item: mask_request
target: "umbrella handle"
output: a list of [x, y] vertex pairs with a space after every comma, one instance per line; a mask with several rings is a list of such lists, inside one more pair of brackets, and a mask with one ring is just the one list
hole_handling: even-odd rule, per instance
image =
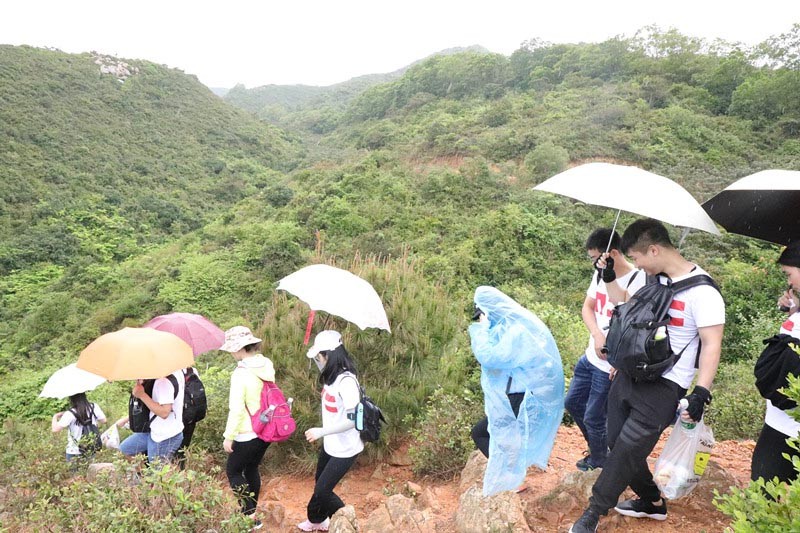
[[308, 345], [312, 328], [313, 323], [315, 316], [315, 310], [311, 310], [308, 317], [306, 329], [303, 344]]

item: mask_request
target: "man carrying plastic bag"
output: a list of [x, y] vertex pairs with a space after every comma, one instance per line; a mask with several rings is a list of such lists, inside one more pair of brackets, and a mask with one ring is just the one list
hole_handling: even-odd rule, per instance
[[[668, 499], [676, 499], [686, 496], [694, 490], [707, 466], [711, 450], [715, 443], [712, 430], [702, 420], [696, 423], [681, 418], [676, 423], [668, 440], [656, 463], [654, 474], [654, 480], [663, 496]], [[685, 408], [685, 404], [680, 407]]]
[[[551, 333], [537, 316], [494, 287], [480, 286], [475, 291], [476, 321], [469, 328], [472, 350], [481, 367], [481, 379], [489, 432], [488, 463], [484, 477], [483, 496], [490, 496], [505, 490], [514, 490], [524, 482], [527, 469], [531, 464], [545, 470], [563, 413], [564, 381], [561, 358]], [[511, 403], [510, 398], [517, 397], [518, 406]], [[472, 434], [478, 444], [476, 433], [480, 422]]]

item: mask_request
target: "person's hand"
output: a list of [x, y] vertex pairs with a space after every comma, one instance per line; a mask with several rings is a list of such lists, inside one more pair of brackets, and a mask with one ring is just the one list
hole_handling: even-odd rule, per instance
[[611, 367], [609, 373], [609, 380], [612, 381], [613, 381], [617, 373], [617, 369], [613, 367]]
[[793, 313], [797, 310], [798, 302], [791, 289], [788, 289], [782, 294], [778, 300], [778, 306], [781, 310], [786, 309], [786, 313]]
[[698, 385], [694, 387], [692, 393], [684, 397], [688, 401], [688, 405], [682, 414], [682, 418], [685, 420], [684, 415], [688, 415], [692, 422], [697, 422], [701, 420], [705, 409], [705, 406], [710, 404], [712, 397], [710, 391], [704, 387]]
[[598, 271], [603, 282], [608, 283], [614, 282], [616, 278], [616, 274], [614, 270], [614, 260], [607, 252], [600, 255], [595, 263], [595, 267]]
[[598, 358], [602, 360], [607, 360], [607, 353], [603, 351], [605, 345], [606, 339], [604, 335], [600, 331], [592, 334], [593, 343], [595, 352]]
[[146, 394], [144, 390], [144, 388], [141, 384], [137, 383], [133, 388], [131, 394], [136, 398], [140, 399]]
[[488, 318], [486, 314], [484, 313], [482, 313], [479, 318], [479, 322], [481, 323], [488, 322]]
[[129, 417], [128, 416], [124, 416], [119, 419], [115, 422], [116, 427], [121, 427], [125, 426], [128, 422], [129, 421]]
[[64, 412], [56, 412], [53, 416], [53, 420], [57, 421], [63, 416]]
[[229, 439], [225, 439], [223, 442], [223, 448], [225, 452], [229, 454], [233, 452], [233, 440]]
[[313, 442], [324, 436], [323, 428], [315, 427], [307, 430], [304, 434], [308, 442]]

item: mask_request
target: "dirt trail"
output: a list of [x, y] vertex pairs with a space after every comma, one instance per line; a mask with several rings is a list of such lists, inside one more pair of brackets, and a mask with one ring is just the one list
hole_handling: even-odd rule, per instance
[[[346, 503], [354, 506], [359, 521], [363, 523], [369, 514], [376, 509], [387, 496], [402, 492], [408, 480], [432, 491], [439, 506], [433, 510], [437, 533], [456, 533], [454, 518], [460, 495], [458, 479], [447, 482], [414, 479], [410, 467], [393, 466], [384, 463], [379, 465], [359, 466], [350, 471], [336, 491]], [[585, 445], [578, 428], [562, 426], [559, 430], [547, 471], [530, 468], [526, 481], [528, 490], [520, 495], [530, 507], [538, 500], [556, 486], [564, 474], [575, 470], [574, 464], [582, 455]], [[722, 532], [729, 523], [727, 517], [717, 512], [688, 516], [680, 509], [671, 509], [665, 522], [615, 517], [613, 511], [600, 522], [599, 531], [625, 531], [641, 533], [656, 531], [660, 533]], [[278, 501], [285, 509], [285, 527], [279, 531], [296, 532], [295, 524], [305, 519], [305, 507], [313, 487], [309, 477], [280, 476], [269, 480], [265, 479], [259, 506], [265, 508], [272, 501]], [[733, 476], [741, 487], [749, 481], [750, 461], [754, 441], [723, 441], [715, 446], [712, 458]], [[574, 516], [567, 516], [559, 526], [535, 525], [557, 532], [565, 532], [581, 512], [577, 511]], [[657, 456], [665, 441], [663, 436], [652, 456]]]

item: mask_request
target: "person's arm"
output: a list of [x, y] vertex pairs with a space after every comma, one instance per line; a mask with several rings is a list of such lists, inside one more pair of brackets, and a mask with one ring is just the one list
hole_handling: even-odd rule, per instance
[[583, 321], [593, 340], [595, 352], [599, 358], [605, 360], [607, 355], [600, 353], [605, 343], [605, 335], [598, 325], [597, 322], [595, 310], [596, 304], [596, 299], [591, 297], [587, 296], [584, 301], [581, 312]]
[[687, 395], [688, 406], [681, 414], [682, 420], [698, 422], [702, 418], [705, 407], [711, 400], [710, 389], [716, 374], [721, 355], [721, 344], [723, 336], [724, 324], [716, 325], [698, 328], [698, 333], [701, 344], [701, 350], [699, 356], [699, 365], [696, 384], [691, 394]]
[[144, 391], [144, 387], [140, 384], [134, 386], [132, 392], [133, 396], [141, 400], [148, 408], [151, 412], [162, 419], [166, 419], [170, 412], [172, 412], [172, 407], [173, 403], [163, 404], [158, 403]]
[[224, 439], [223, 446], [226, 452], [231, 453], [232, 451], [233, 439], [237, 436], [237, 431], [245, 417], [249, 415], [246, 410], [246, 390], [242, 372], [237, 369], [232, 374], [229, 395], [229, 406], [228, 415], [225, 428], [223, 434]]
[[60, 432], [65, 426], [60, 425], [59, 421], [65, 412], [58, 412], [53, 415], [51, 422], [51, 429], [53, 433]]

